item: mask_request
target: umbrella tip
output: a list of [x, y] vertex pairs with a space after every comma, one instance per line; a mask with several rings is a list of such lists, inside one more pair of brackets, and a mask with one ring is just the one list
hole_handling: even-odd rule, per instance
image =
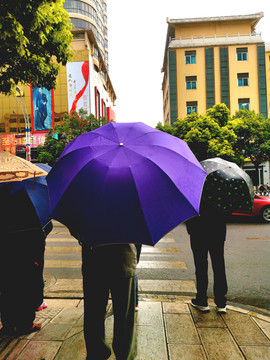
[[124, 144], [122, 142], [118, 145], [120, 146], [123, 146]]

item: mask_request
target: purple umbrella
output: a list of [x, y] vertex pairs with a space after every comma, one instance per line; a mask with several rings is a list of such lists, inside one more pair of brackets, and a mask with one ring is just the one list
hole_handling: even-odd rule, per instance
[[169, 231], [185, 220], [198, 214], [201, 195], [206, 173], [184, 141], [139, 122], [140, 123], [110, 123], [96, 130], [81, 135], [70, 143], [65, 149], [47, 177], [51, 206], [52, 217], [67, 226], [72, 232], [80, 234], [84, 240], [93, 245], [115, 243], [138, 243], [153, 245]]

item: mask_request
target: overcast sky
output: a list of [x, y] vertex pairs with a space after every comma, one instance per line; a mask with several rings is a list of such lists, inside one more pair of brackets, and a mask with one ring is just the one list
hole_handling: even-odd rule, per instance
[[155, 127], [158, 122], [163, 122], [162, 97], [162, 90], [161, 90], [163, 75], [161, 71], [163, 60], [167, 30], [166, 18], [186, 18], [233, 15], [246, 15], [264, 11], [264, 17], [259, 23], [256, 30], [262, 33], [262, 38], [266, 43], [270, 43], [270, 0], [227, 0], [223, 2], [212, 0], [193, 0], [186, 3], [178, 0], [138, 0], [134, 1], [126, 0], [108, 0], [108, 26], [109, 48], [109, 74], [117, 97], [115, 110], [117, 122], [129, 122], [142, 121], [150, 126]]

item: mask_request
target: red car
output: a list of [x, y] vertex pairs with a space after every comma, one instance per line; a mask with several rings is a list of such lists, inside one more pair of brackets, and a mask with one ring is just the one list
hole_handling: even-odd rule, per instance
[[256, 194], [254, 198], [253, 208], [253, 212], [239, 212], [231, 214], [233, 215], [237, 215], [246, 216], [257, 217], [263, 221], [263, 222], [267, 222], [270, 223], [270, 197], [258, 195]]

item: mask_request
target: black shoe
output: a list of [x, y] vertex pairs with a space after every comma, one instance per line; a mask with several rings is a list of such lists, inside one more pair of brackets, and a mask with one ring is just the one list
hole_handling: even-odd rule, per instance
[[0, 337], [5, 336], [14, 336], [15, 334], [15, 328], [6, 327], [2, 327], [0, 330]]
[[192, 299], [191, 301], [191, 305], [199, 310], [203, 312], [209, 312], [209, 310], [210, 310], [208, 305], [206, 301], [206, 303], [202, 303], [200, 302], [196, 299]]

